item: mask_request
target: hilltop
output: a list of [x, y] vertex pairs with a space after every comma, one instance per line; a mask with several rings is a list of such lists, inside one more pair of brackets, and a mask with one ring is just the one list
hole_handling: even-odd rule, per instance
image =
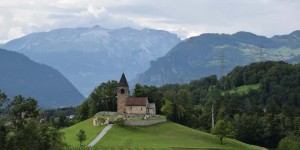
[[[299, 70], [300, 64], [289, 64], [284, 62], [266, 61], [267, 62], [252, 63], [248, 65], [235, 67], [231, 72], [224, 76], [219, 80], [216, 75], [209, 76], [201, 79], [192, 81], [187, 84], [169, 84], [159, 87], [143, 85], [137, 84], [133, 91], [133, 96], [140, 97], [147, 97], [151, 103], [155, 103], [156, 107], [157, 113], [165, 115], [171, 121], [193, 128], [203, 131], [210, 132], [212, 125], [212, 114], [214, 114], [214, 120], [216, 125], [222, 123], [228, 126], [228, 131], [233, 131], [231, 137], [247, 143], [270, 148], [276, 148], [281, 140], [290, 134], [297, 134], [299, 129], [294, 127], [299, 125], [299, 93]], [[107, 97], [115, 97], [117, 81], [111, 81], [98, 86], [88, 100], [86, 100], [78, 109], [78, 120], [84, 120], [91, 117], [96, 113], [100, 111], [115, 111], [116, 105], [115, 100], [111, 99], [107, 102]]]
[[[120, 126], [114, 125], [112, 129], [95, 145], [95, 147], [112, 148], [149, 148], [182, 149], [195, 148], [208, 149], [262, 149], [262, 147], [246, 144], [236, 140], [229, 139], [225, 139], [225, 144], [221, 145], [218, 140], [218, 138], [213, 135], [189, 128], [172, 122], [167, 122], [149, 126]], [[104, 127], [93, 127], [90, 118], [82, 123], [77, 124], [68, 128], [61, 130], [65, 133], [66, 141], [70, 146], [77, 147], [79, 143], [74, 139], [76, 138], [69, 135], [75, 136], [74, 132], [77, 133], [81, 127], [87, 131], [87, 135], [90, 139], [85, 142], [85, 146], [91, 141], [90, 137], [96, 137], [95, 133], [99, 133]], [[81, 124], [86, 124], [83, 128]], [[93, 133], [89, 132], [93, 129]], [[73, 130], [77, 129], [78, 131]]]

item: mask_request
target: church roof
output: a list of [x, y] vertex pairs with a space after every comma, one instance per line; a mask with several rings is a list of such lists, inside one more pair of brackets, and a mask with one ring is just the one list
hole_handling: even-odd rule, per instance
[[146, 97], [128, 97], [125, 102], [125, 106], [147, 106], [148, 104], [148, 98]]
[[118, 84], [118, 87], [129, 87], [129, 86], [124, 73], [123, 73], [120, 80]]

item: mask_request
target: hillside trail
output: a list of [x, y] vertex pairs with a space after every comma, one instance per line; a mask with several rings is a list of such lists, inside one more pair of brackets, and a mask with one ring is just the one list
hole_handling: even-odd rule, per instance
[[93, 146], [104, 137], [105, 134], [112, 128], [113, 124], [108, 124], [101, 132], [88, 146], [88, 147], [92, 147]]

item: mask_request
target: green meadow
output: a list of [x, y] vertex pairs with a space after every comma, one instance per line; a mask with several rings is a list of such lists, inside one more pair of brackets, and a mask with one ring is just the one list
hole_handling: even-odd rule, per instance
[[80, 129], [84, 129], [88, 138], [83, 143], [83, 145], [86, 146], [102, 131], [105, 126], [92, 126], [92, 117], [91, 119], [86, 120], [67, 128], [61, 130], [65, 135], [64, 143], [65, 141], [70, 148], [68, 149], [85, 149], [89, 150], [94, 149], [113, 149], [117, 150], [121, 149], [125, 150], [146, 149], [173, 149], [180, 150], [184, 149], [217, 150], [221, 149], [240, 150], [252, 150], [265, 149], [259, 146], [251, 145], [233, 139], [225, 138], [224, 144], [220, 144], [218, 137], [214, 135], [196, 130], [191, 128], [186, 127], [176, 123], [170, 122], [161, 123], [149, 126], [122, 126], [114, 125], [100, 141], [92, 148], [80, 148], [79, 143], [76, 139], [76, 135]]
[[64, 134], [65, 139], [64, 140], [64, 141], [68, 146], [73, 147], [79, 147], [80, 145], [79, 141], [76, 140], [76, 134], [78, 134], [80, 129], [86, 130], [85, 131], [85, 133], [87, 138], [83, 143], [84, 146], [88, 145], [103, 129], [106, 126], [93, 126], [92, 122], [93, 120], [93, 118], [91, 118], [76, 124], [67, 128], [61, 129], [61, 130]]
[[[231, 93], [231, 94], [236, 92], [237, 94], [241, 95], [246, 94], [251, 90], [258, 90], [260, 86], [260, 84], [255, 84], [251, 85], [244, 85], [233, 89], [228, 92]], [[224, 92], [222, 92], [222, 95], [224, 95]]]
[[120, 126], [114, 125], [113, 127], [95, 146], [99, 148], [118, 149], [235, 149], [239, 150], [254, 149], [264, 149], [264, 148], [252, 145], [246, 144], [236, 140], [225, 138], [225, 144], [221, 145], [218, 138], [216, 136], [203, 132], [180, 125], [172, 122], [167, 122], [148, 126]]

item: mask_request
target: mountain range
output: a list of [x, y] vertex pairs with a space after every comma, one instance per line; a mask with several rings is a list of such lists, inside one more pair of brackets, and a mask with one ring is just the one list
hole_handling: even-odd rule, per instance
[[19, 52], [24, 54], [31, 59], [40, 63], [46, 64], [57, 69], [72, 82], [77, 89], [87, 97], [93, 89], [102, 82], [106, 82], [108, 80], [118, 80], [122, 72], [126, 72], [126, 75], [129, 80], [133, 79], [137, 74], [143, 72], [150, 67], [150, 61], [165, 55], [171, 48], [180, 42], [180, 39], [174, 34], [165, 31], [149, 29], [143, 29], [139, 30], [127, 27], [119, 29], [106, 29], [99, 26], [95, 26], [90, 28], [63, 28], [45, 32], [33, 33], [17, 39], [8, 42], [1, 46], [2, 48]]
[[187, 39], [178, 44], [168, 52], [165, 56], [161, 57], [156, 60], [151, 62], [151, 67], [147, 69], [144, 73], [138, 75], [132, 82], [150, 85], [160, 85], [174, 83], [186, 83], [190, 81], [214, 74], [219, 76], [219, 77], [227, 73], [235, 67], [248, 64], [252, 62], [270, 60], [281, 60], [294, 63], [299, 63], [300, 51], [300, 31], [298, 30], [286, 35], [277, 35], [270, 38], [253, 34], [248, 32], [238, 32], [234, 34], [211, 34], [209, 33]]
[[21, 95], [25, 97], [30, 97], [34, 98], [38, 101], [38, 105], [45, 108], [51, 108], [69, 106], [76, 106], [80, 104], [85, 99], [76, 88], [58, 71], [46, 65], [34, 62], [27, 57], [22, 54], [16, 52], [0, 49], [0, 66], [1, 70], [0, 79], [0, 90], [6, 94], [11, 99], [17, 95]]

